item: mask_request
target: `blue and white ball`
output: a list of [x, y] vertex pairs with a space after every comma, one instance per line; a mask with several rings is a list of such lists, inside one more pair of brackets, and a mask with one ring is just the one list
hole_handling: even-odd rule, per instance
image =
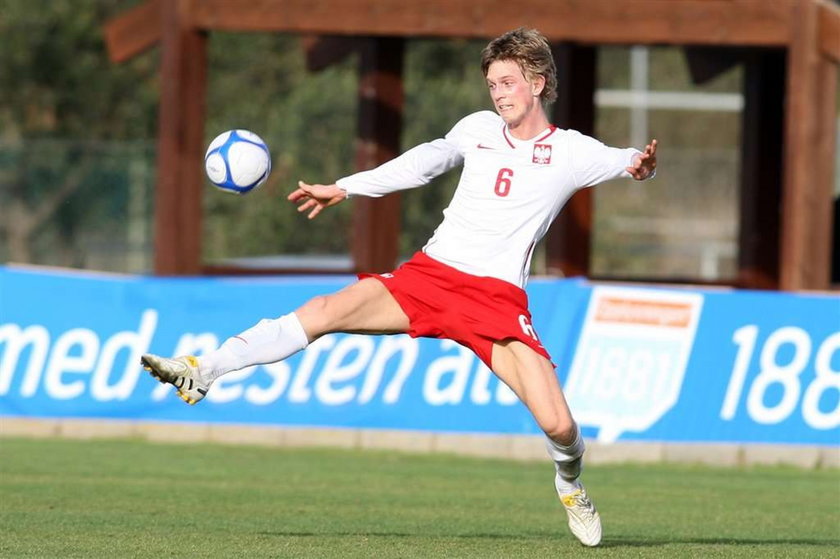
[[205, 156], [205, 167], [206, 173], [213, 185], [225, 192], [237, 194], [245, 194], [261, 186], [266, 180], [271, 170], [271, 160], [267, 145], [259, 136], [247, 130], [238, 129], [224, 132], [218, 136], [210, 143]]

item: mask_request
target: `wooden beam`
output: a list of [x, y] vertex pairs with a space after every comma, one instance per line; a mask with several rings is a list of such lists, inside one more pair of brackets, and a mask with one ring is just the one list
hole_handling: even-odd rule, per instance
[[821, 52], [836, 63], [840, 63], [840, 7], [826, 2], [820, 2], [818, 8], [819, 42]]
[[743, 90], [745, 102], [742, 119], [741, 168], [739, 216], [738, 287], [758, 289], [777, 289], [779, 285], [779, 267], [782, 190], [782, 152], [784, 123], [785, 49], [757, 49], [743, 54], [744, 62]]
[[[567, 44], [553, 44], [554, 56], [558, 71], [558, 98], [553, 107], [552, 120], [560, 128], [574, 129], [588, 135], [594, 135], [595, 112], [594, 97], [596, 81], [596, 47]], [[576, 192], [563, 209], [546, 234], [546, 271], [550, 274], [567, 276], [590, 276], [591, 250], [591, 240], [594, 208], [593, 191], [589, 188]]]
[[104, 27], [105, 42], [110, 61], [117, 63], [125, 61], [137, 55], [158, 43], [160, 39], [161, 9], [161, 0], [149, 0], [128, 10], [107, 22]]
[[192, 20], [197, 27], [208, 29], [349, 35], [463, 37], [489, 38], [521, 25], [537, 26], [550, 40], [613, 44], [652, 44], [785, 45], [789, 40], [789, 15], [793, 0], [641, 0], [626, 1], [606, 0], [519, 0], [515, 2], [508, 0], [426, 0], [422, 2], [407, 2], [403, 0], [234, 0], [204, 0], [193, 5]]
[[781, 247], [781, 288], [786, 290], [825, 289], [829, 288], [832, 222], [834, 139], [835, 135], [837, 67], [819, 52], [818, 4], [805, 0], [799, 0], [793, 15], [793, 40], [788, 52], [788, 70], [786, 96], [788, 109], [785, 124], [783, 208]]
[[[360, 52], [359, 107], [358, 112], [358, 135], [356, 153], [356, 163], [359, 170], [371, 169], [399, 155], [404, 97], [402, 78], [404, 40], [399, 38], [368, 38], [361, 43]], [[401, 197], [397, 192], [381, 198], [360, 197], [353, 200], [353, 240], [351, 248], [356, 270], [368, 272], [384, 272], [392, 270], [397, 262], [400, 225]]]
[[361, 40], [353, 37], [333, 36], [306, 35], [300, 39], [304, 52], [307, 70], [311, 72], [318, 72], [332, 65], [344, 60], [358, 51], [361, 45]]
[[156, 188], [155, 229], [155, 272], [159, 275], [198, 274], [201, 268], [201, 232], [203, 175], [201, 165], [203, 159], [206, 75], [206, 36], [204, 32], [185, 25], [191, 0], [173, 0], [162, 3], [160, 23], [162, 32], [161, 93], [159, 116], [158, 157], [158, 174]]

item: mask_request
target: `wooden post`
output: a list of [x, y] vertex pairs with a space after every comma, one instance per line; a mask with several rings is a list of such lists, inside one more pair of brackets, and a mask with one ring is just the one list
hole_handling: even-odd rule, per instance
[[[404, 40], [399, 38], [368, 38], [360, 47], [360, 73], [359, 86], [358, 133], [356, 153], [357, 169], [362, 170], [370, 169], [391, 159], [399, 154], [404, 99], [402, 77]], [[354, 199], [352, 253], [357, 271], [384, 272], [393, 269], [398, 257], [401, 200], [399, 194], [391, 194], [379, 199], [361, 197]]]
[[740, 215], [738, 266], [738, 286], [743, 287], [765, 289], [777, 289], [779, 285], [779, 259], [782, 188], [782, 154], [784, 115], [785, 54], [782, 49], [748, 51], [745, 57], [743, 92], [745, 100], [742, 120]]
[[[596, 76], [596, 47], [564, 43], [553, 46], [558, 73], [558, 98], [553, 107], [552, 120], [557, 127], [574, 129], [588, 135], [594, 135], [595, 110], [594, 99]], [[591, 189], [583, 189], [572, 196], [546, 234], [546, 266], [548, 274], [559, 274], [567, 277], [590, 275], [591, 236], [593, 220], [593, 195]]]
[[187, 0], [172, 0], [160, 3], [161, 21], [161, 93], [159, 114], [158, 161], [155, 214], [155, 273], [159, 275], [174, 275], [197, 274], [201, 271], [202, 163], [204, 139], [206, 72], [206, 33], [191, 27], [188, 18], [191, 2]]
[[819, 43], [818, 18], [818, 4], [807, 0], [798, 0], [792, 12], [792, 35], [788, 55], [788, 69], [786, 95], [788, 110], [785, 123], [783, 209], [781, 241], [781, 270], [780, 287], [785, 290], [824, 289], [829, 288], [832, 224], [832, 175], [834, 152], [834, 129], [837, 68], [827, 57], [821, 55]]

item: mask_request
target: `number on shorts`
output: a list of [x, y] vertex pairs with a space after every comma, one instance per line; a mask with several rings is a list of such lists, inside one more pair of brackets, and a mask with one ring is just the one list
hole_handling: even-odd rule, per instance
[[525, 314], [519, 315], [518, 320], [523, 332], [535, 340], [539, 340], [537, 334], [534, 328], [530, 322]]

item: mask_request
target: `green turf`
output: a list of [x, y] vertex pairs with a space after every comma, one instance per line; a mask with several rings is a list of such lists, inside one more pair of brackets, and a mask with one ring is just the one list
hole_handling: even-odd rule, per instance
[[671, 466], [588, 467], [583, 478], [602, 515], [605, 536], [601, 549], [586, 549], [577, 544], [565, 526], [565, 514], [553, 493], [551, 464], [379, 452], [275, 449], [213, 445], [170, 445], [133, 441], [0, 440], [0, 557], [154, 557], [337, 557], [561, 557], [576, 554], [606, 557], [840, 557], [840, 472], [785, 468], [725, 469]]

